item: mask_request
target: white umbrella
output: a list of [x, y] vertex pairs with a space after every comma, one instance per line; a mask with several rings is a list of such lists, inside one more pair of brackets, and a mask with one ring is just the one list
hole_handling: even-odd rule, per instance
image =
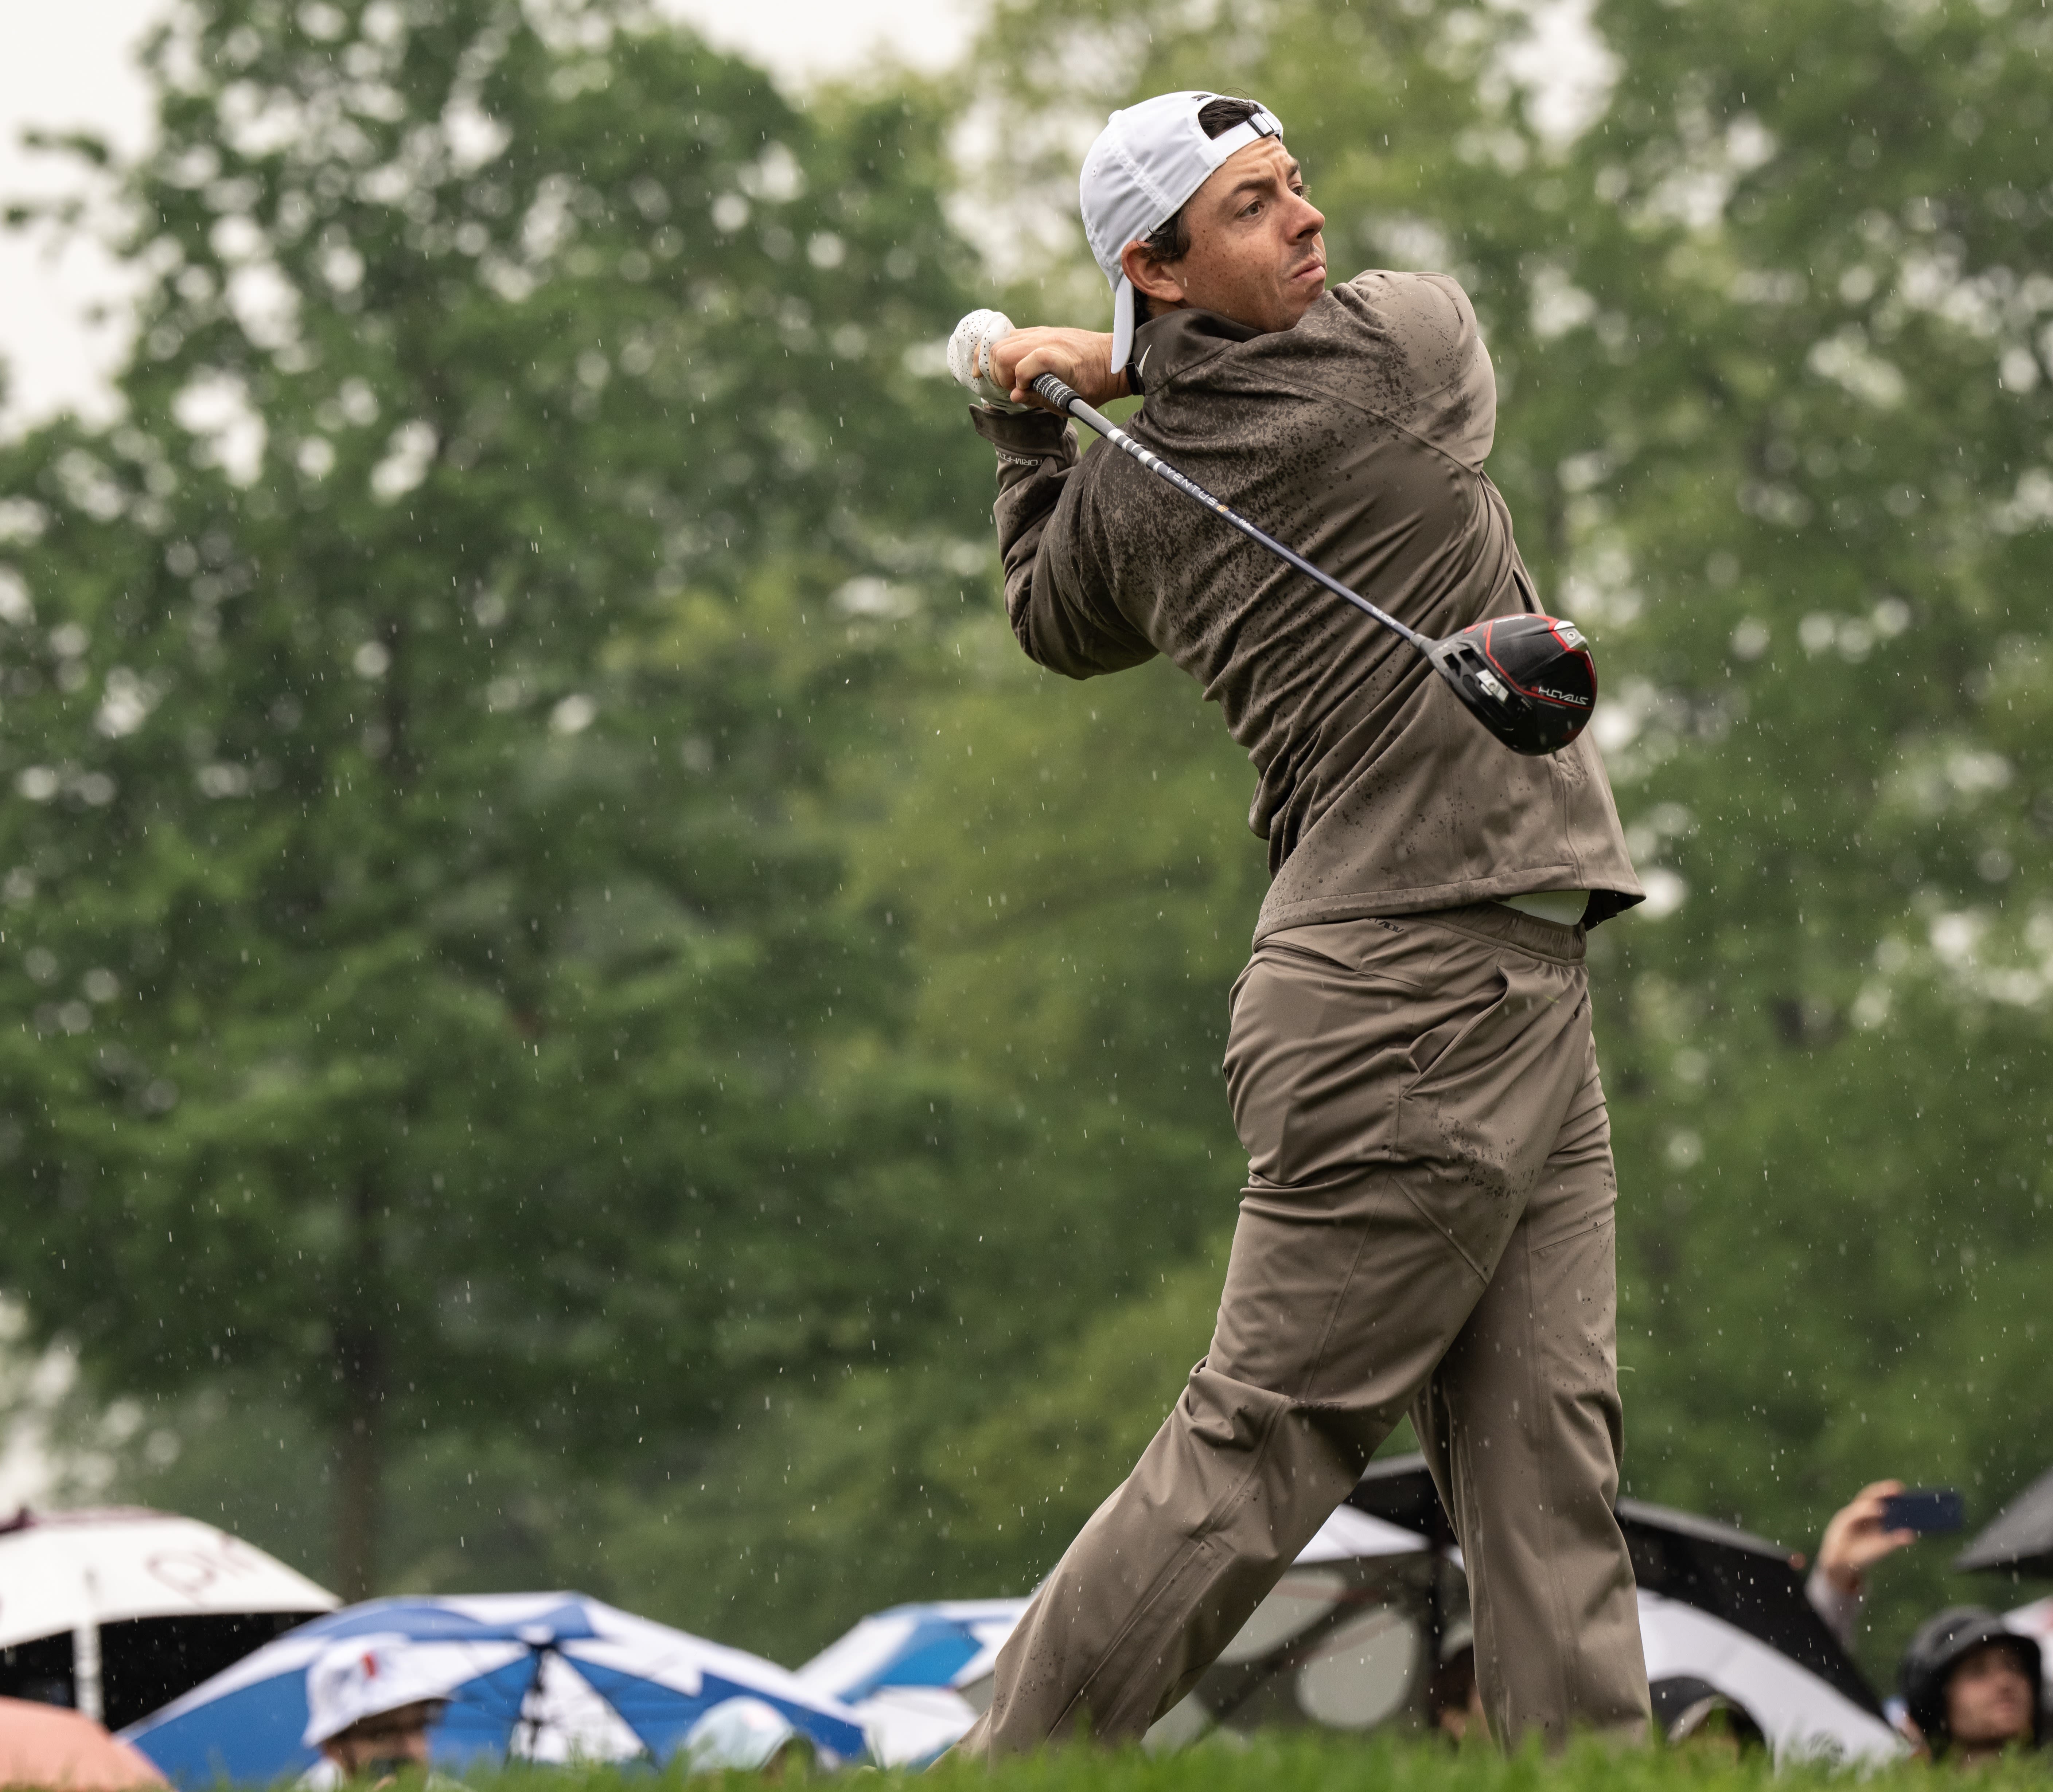
[[[873, 1615], [797, 1671], [801, 1680], [854, 1706], [862, 1715], [873, 1756], [884, 1766], [914, 1765], [932, 1759], [964, 1734], [987, 1699], [996, 1655], [1029, 1602], [1013, 1598], [911, 1604]], [[1428, 1546], [1419, 1534], [1343, 1504], [1333, 1513], [1222, 1658], [1230, 1662], [1260, 1656], [1325, 1614], [1346, 1591], [1345, 1582], [1320, 1566], [1364, 1558], [1422, 1553]], [[1182, 1740], [1187, 1724], [1165, 1718], [1156, 1746], [1173, 1746]]]
[[2053, 1598], [2046, 1598], [2015, 1609], [2004, 1615], [2003, 1621], [2008, 1629], [2035, 1639], [2053, 1656]]
[[1778, 1761], [1809, 1758], [1878, 1764], [1903, 1755], [1907, 1745], [1888, 1725], [1793, 1660], [1740, 1628], [1693, 1606], [1643, 1590], [1639, 1593], [1643, 1641], [1649, 1680], [1689, 1676], [1705, 1681], [1748, 1711], [1761, 1726]]
[[65, 1633], [73, 1637], [74, 1703], [90, 1716], [100, 1717], [100, 1626], [129, 1620], [213, 1614], [314, 1614], [336, 1609], [337, 1596], [253, 1546], [202, 1522], [138, 1508], [46, 1513], [26, 1513], [0, 1526], [0, 1649]]
[[1346, 1504], [1337, 1507], [1296, 1559], [1297, 1567], [1348, 1559], [1420, 1552], [1427, 1547], [1427, 1539], [1419, 1532], [1394, 1524]]

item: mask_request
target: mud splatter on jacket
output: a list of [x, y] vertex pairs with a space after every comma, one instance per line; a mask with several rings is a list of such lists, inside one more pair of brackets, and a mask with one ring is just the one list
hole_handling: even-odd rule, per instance
[[[1163, 653], [1199, 680], [1259, 773], [1249, 825], [1268, 845], [1272, 880], [1254, 937], [1305, 923], [1426, 911], [1547, 889], [1589, 889], [1591, 926], [1643, 899], [1592, 734], [1545, 759], [1516, 756], [1478, 725], [1411, 649], [1261, 550], [1115, 449], [1101, 444], [1079, 457], [1074, 429], [1046, 413], [1004, 414], [978, 407], [972, 416], [1000, 454], [996, 515], [1009, 617], [1023, 649], [1041, 665], [1078, 679], [1120, 670]], [[1495, 379], [1467, 297], [1449, 276], [1370, 271], [1322, 296], [1293, 331], [1260, 335], [1212, 312], [1175, 312], [1144, 324], [1136, 340], [1147, 396], [1129, 432], [1269, 531], [1417, 629], [1441, 637], [1481, 618], [1541, 609], [1501, 496], [1483, 470], [1495, 427]]]

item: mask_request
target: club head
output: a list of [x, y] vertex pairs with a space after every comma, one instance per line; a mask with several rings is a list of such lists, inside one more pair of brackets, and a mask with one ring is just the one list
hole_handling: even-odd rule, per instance
[[1516, 752], [1533, 757], [1553, 754], [1575, 740], [1593, 712], [1597, 687], [1593, 657], [1582, 633], [1569, 622], [1537, 614], [1487, 618], [1427, 648], [1427, 657], [1467, 708], [1498, 739]]

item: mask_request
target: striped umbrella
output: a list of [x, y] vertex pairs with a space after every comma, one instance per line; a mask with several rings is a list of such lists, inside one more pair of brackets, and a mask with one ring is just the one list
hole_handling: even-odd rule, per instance
[[382, 1599], [347, 1608], [298, 1627], [122, 1733], [175, 1782], [194, 1786], [222, 1781], [272, 1782], [306, 1770], [319, 1758], [300, 1740], [307, 1719], [307, 1668], [337, 1641], [354, 1637], [410, 1639], [407, 1680], [449, 1700], [430, 1738], [435, 1763], [456, 1768], [481, 1759], [669, 1759], [709, 1712], [734, 1698], [758, 1699], [782, 1715], [830, 1766], [862, 1758], [866, 1743], [859, 1716], [771, 1662], [626, 1614], [579, 1594], [557, 1593]]

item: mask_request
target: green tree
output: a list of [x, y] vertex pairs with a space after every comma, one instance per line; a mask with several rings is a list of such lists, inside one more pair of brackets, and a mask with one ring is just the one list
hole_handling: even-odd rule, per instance
[[[1238, 752], [1164, 669], [1073, 688], [1022, 665], [996, 609], [983, 514], [989, 462], [951, 396], [899, 371], [960, 308], [968, 264], [940, 222], [939, 119], [840, 96], [795, 115], [746, 73], [641, 26], [609, 42], [587, 13], [489, 33], [495, 12], [366, 10], [312, 51], [292, 27], [224, 9], [208, 56], [163, 49], [181, 129], [139, 186], [164, 233], [125, 434], [54, 430], [14, 451], [17, 644], [2, 729], [18, 787], [7, 934], [49, 1037], [9, 1048], [21, 1186], [49, 1191], [8, 1261], [45, 1324], [79, 1327], [113, 1382], [189, 1388], [238, 1351], [279, 1438], [346, 1425], [333, 1316], [355, 1312], [347, 1193], [370, 1165], [404, 1194], [373, 1229], [406, 1296], [387, 1428], [438, 1427], [407, 1460], [408, 1560], [447, 1585], [532, 1563], [788, 1658], [893, 1598], [1028, 1586], [1147, 1435], [1196, 1349], [1240, 1171], [1213, 1069], [1261, 880]], [[1504, 399], [1492, 461], [1545, 592], [1598, 640], [1604, 746], [1653, 902], [1592, 941], [1619, 1159], [1631, 1488], [1808, 1545], [1833, 1505], [1874, 1475], [1961, 1483], [1981, 1519], [2053, 1448], [2038, 1416], [2049, 942], [2047, 276], [2043, 14], [1986, 5], [1608, 0], [1595, 14], [1610, 74], [1564, 119], [1517, 10], [1275, 0], [1219, 21], [1145, 0], [1001, 6], [963, 89], [989, 152], [974, 183], [1012, 315], [1101, 318], [1105, 298], [1068, 219], [1074, 158], [1109, 104], [1172, 84], [1238, 85], [1277, 106], [1327, 214], [1333, 262], [1446, 268], [1475, 296]], [[303, 78], [336, 147], [302, 176], [270, 173], [230, 38]], [[187, 422], [226, 372], [269, 430], [249, 482], [186, 465]], [[296, 335], [268, 347], [220, 309], [256, 293], [225, 218], [248, 217], [301, 298]], [[428, 124], [489, 159], [438, 183], [426, 216], [360, 189]], [[1871, 1667], [1949, 1584], [1931, 1545], [1880, 1575]], [[480, 1559], [453, 1560], [436, 1525], [525, 1501]], [[351, 112], [391, 55], [423, 72], [401, 116]], [[265, 1290], [299, 1329], [241, 1335], [229, 1288]], [[398, 798], [395, 742], [438, 743]], [[307, 919], [237, 892], [316, 888]], [[275, 837], [316, 869], [296, 884], [261, 855]], [[410, 867], [459, 867], [415, 902]], [[281, 688], [313, 723], [264, 720]]]
[[628, 4], [523, 8], [499, 0], [218, 1], [186, 10], [149, 48], [162, 131], [146, 162], [120, 173], [123, 252], [144, 282], [116, 427], [56, 424], [0, 452], [6, 662], [5, 985], [19, 1021], [0, 1045], [15, 1209], [0, 1249], [41, 1335], [69, 1333], [109, 1389], [170, 1393], [215, 1384], [274, 1404], [284, 1436], [322, 1437], [336, 1457], [333, 1573], [352, 1595], [375, 1584], [379, 1496], [390, 1453], [412, 1436], [518, 1437], [588, 1473], [672, 1468], [782, 1372], [905, 1347], [927, 1315], [893, 1292], [924, 1215], [889, 1198], [891, 1160], [926, 1150], [925, 1100], [872, 1069], [897, 1009], [888, 917], [839, 899], [842, 853], [818, 802], [838, 753], [877, 731], [868, 704], [894, 663], [895, 609], [956, 564], [954, 473], [902, 445], [934, 427], [936, 396], [901, 361], [952, 320], [960, 258], [937, 209], [939, 119], [911, 98], [792, 110], [760, 75]]

